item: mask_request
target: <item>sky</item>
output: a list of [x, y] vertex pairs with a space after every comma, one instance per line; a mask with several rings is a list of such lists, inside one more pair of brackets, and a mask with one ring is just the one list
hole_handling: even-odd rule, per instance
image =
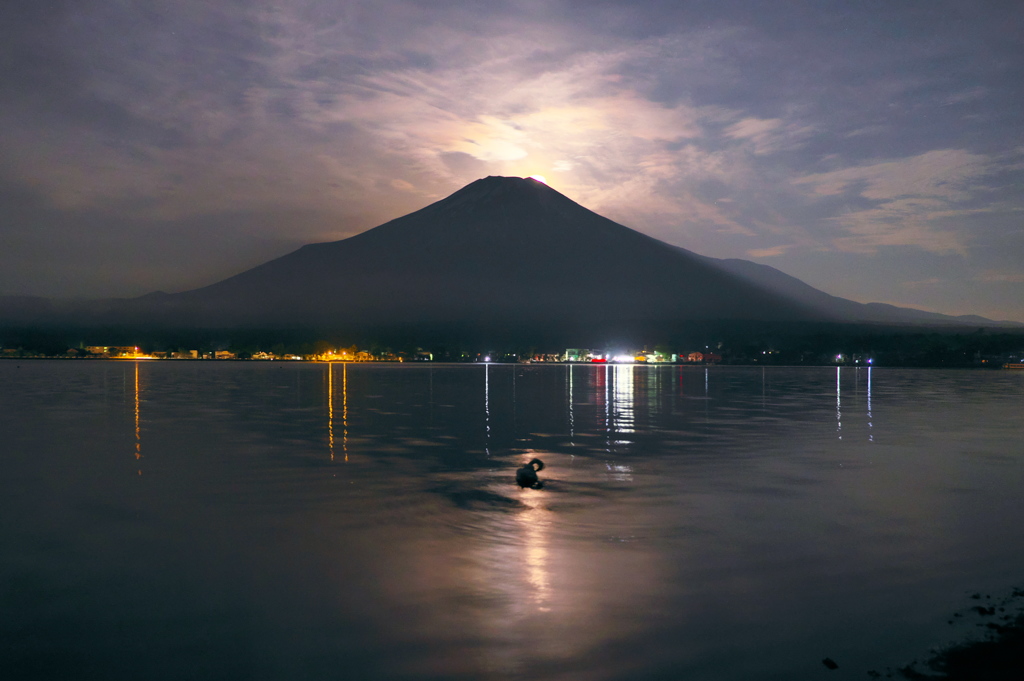
[[832, 1], [646, 0], [615, 1], [309, 0], [4, 0], [0, 13], [0, 294], [69, 297], [129, 296], [202, 287], [309, 243], [343, 239], [432, 203], [481, 177], [542, 175], [554, 189], [615, 221], [703, 255], [746, 259], [773, 266], [829, 293], [863, 302], [884, 302], [938, 312], [1024, 321], [1024, 3], [927, 0]]

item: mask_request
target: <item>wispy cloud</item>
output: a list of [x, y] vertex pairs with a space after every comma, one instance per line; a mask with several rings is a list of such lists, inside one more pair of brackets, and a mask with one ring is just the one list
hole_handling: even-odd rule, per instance
[[978, 100], [986, 96], [987, 92], [986, 88], [977, 86], [951, 94], [944, 99], [943, 104], [950, 106]]
[[914, 289], [914, 288], [931, 287], [949, 284], [947, 280], [937, 277], [931, 277], [922, 280], [906, 281], [902, 282], [903, 287]]
[[970, 240], [970, 233], [950, 224], [953, 220], [989, 210], [968, 207], [968, 203], [986, 190], [978, 184], [984, 177], [1000, 170], [994, 157], [958, 149], [932, 150], [912, 157], [883, 161], [799, 177], [793, 182], [815, 197], [851, 196], [867, 200], [871, 207], [850, 209], [830, 219], [841, 227], [843, 233], [832, 240], [842, 250], [870, 253], [882, 246], [915, 246], [930, 252], [965, 254]]
[[997, 283], [1024, 284], [1024, 273], [987, 270], [981, 273], [975, 280], [988, 283]]
[[747, 249], [747, 255], [754, 258], [768, 258], [781, 256], [792, 250], [793, 246], [791, 245], [779, 245], [768, 248], [758, 249]]
[[767, 119], [760, 119], [748, 117], [728, 127], [725, 132], [726, 136], [735, 140], [748, 140], [753, 146], [754, 153], [759, 155], [766, 154], [786, 148], [791, 148], [798, 145], [801, 140], [813, 132], [812, 126], [786, 122], [779, 118]]
[[966, 184], [988, 173], [992, 162], [989, 157], [958, 149], [946, 149], [931, 151], [907, 158], [883, 161], [830, 172], [807, 175], [794, 181], [798, 184], [808, 186], [818, 195], [837, 195], [855, 187], [858, 194], [869, 199], [882, 201], [909, 196], [938, 197], [947, 200], [970, 198], [965, 192]]

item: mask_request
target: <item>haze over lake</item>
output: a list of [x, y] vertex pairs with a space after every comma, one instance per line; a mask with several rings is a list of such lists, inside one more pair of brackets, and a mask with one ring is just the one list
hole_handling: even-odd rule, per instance
[[[750, 679], [857, 678], [926, 657], [929, 649], [978, 633], [979, 617], [961, 616], [976, 593], [996, 598], [1021, 585], [1024, 566], [1022, 371], [558, 365], [445, 365], [246, 362], [0, 361], [0, 636], [3, 665], [17, 678], [192, 679]], [[545, 462], [540, 490], [515, 486], [514, 469], [536, 456]], [[840, 663], [833, 673], [821, 666], [825, 656]]]

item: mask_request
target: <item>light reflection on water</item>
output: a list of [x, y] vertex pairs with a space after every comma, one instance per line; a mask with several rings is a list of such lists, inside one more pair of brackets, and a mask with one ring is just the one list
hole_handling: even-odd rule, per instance
[[[142, 459], [141, 448], [141, 429], [140, 425], [141, 413], [141, 392], [139, 380], [139, 364], [137, 360], [134, 363], [134, 415], [135, 437], [135, 454], [136, 460]], [[141, 476], [141, 467], [138, 472]]]
[[[1018, 587], [1024, 556], [1019, 540], [1022, 427], [1018, 414], [1024, 376], [1007, 372], [624, 366], [398, 365], [92, 362], [0, 362], [0, 430], [3, 434], [0, 529], [0, 627], [17, 677], [76, 677], [84, 670], [104, 678], [467, 678], [696, 679], [803, 678], [820, 673], [822, 656], [841, 662], [830, 678], [863, 678], [867, 670], [902, 665], [963, 633], [945, 622], [969, 592]], [[543, 489], [518, 489], [513, 470], [535, 456], [546, 462]]]
[[[624, 364], [614, 366], [614, 372], [613, 376], [614, 388], [610, 409], [614, 417], [610, 428], [617, 434], [622, 436], [633, 432], [634, 410], [633, 400], [634, 396], [634, 365]], [[628, 439], [618, 439], [614, 444], [630, 444]], [[654, 375], [654, 372], [644, 372], [649, 375]]]
[[551, 611], [548, 605], [550, 582], [548, 571], [548, 553], [547, 544], [551, 521], [549, 517], [550, 513], [539, 506], [528, 506], [515, 516], [521, 526], [524, 538], [524, 565], [529, 585], [529, 598], [540, 612]]
[[[335, 362], [327, 362], [326, 370], [327, 428], [329, 457], [331, 461], [335, 461], [335, 409], [334, 405], [336, 392], [334, 386]], [[348, 363], [341, 363], [341, 439], [344, 462], [348, 462], [348, 386], [347, 373]]]

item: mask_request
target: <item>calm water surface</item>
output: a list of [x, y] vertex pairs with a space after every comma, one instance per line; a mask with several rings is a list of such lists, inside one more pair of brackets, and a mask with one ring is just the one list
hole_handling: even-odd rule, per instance
[[[490, 365], [360, 365], [291, 363], [2, 361], [0, 367], [0, 659], [13, 678], [184, 679], [864, 679], [868, 670], [899, 666], [979, 629], [969, 616], [947, 623], [978, 592], [997, 596], [1024, 584], [1024, 427], [1021, 420], [1024, 373], [869, 369]], [[513, 482], [515, 468], [536, 455], [545, 461], [544, 488], [521, 490]], [[820, 662], [828, 655], [841, 665], [831, 673]]]

